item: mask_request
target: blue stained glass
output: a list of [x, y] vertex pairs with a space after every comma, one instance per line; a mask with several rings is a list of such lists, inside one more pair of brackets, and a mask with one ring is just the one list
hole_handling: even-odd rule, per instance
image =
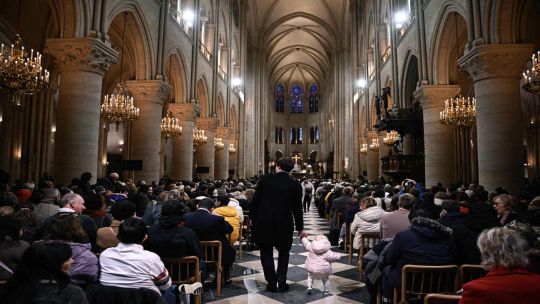
[[298, 85], [294, 85], [292, 89], [291, 88], [290, 105], [290, 112], [293, 113], [303, 113], [303, 99], [304, 97], [302, 88]]
[[315, 129], [315, 138], [317, 144], [319, 141], [319, 130], [317, 126]]

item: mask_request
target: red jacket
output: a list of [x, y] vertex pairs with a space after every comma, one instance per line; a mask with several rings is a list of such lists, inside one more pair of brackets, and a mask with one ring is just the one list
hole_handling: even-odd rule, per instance
[[510, 270], [506, 268], [496, 268], [489, 271], [486, 276], [476, 280], [464, 284], [462, 297], [459, 304], [509, 304], [513, 303], [528, 304], [536, 304], [540, 303], [540, 275], [534, 274], [522, 269], [516, 269]]

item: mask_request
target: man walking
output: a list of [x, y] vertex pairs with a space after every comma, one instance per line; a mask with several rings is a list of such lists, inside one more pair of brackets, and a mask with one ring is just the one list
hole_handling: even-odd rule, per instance
[[[263, 176], [259, 181], [252, 202], [250, 214], [252, 218], [252, 228], [254, 241], [260, 249], [260, 255], [268, 291], [275, 292], [279, 291], [284, 292], [289, 289], [286, 279], [289, 257], [289, 252], [292, 246], [292, 240], [295, 225], [300, 236], [307, 236], [303, 230], [302, 193], [302, 185], [288, 174], [293, 168], [293, 161], [289, 158], [282, 158], [277, 161], [276, 173]], [[274, 265], [273, 246], [278, 250], [278, 260], [277, 273]]]
[[314, 187], [312, 183], [309, 180], [305, 179], [302, 184], [302, 188], [303, 196], [302, 200], [303, 202], [303, 212], [305, 212], [309, 211], [313, 194], [314, 192]]

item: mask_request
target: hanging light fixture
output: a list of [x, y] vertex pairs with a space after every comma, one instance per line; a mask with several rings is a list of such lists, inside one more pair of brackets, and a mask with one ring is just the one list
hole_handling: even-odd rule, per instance
[[523, 86], [523, 89], [531, 94], [540, 95], [540, 61], [539, 63], [540, 55], [540, 50], [536, 54], [534, 53], [532, 54], [531, 63], [531, 70], [527, 69], [523, 74], [523, 76], [525, 83]]
[[0, 50], [0, 92], [10, 95], [10, 101], [15, 103], [21, 106], [22, 95], [31, 95], [43, 89], [48, 87], [50, 74], [48, 70], [42, 68], [42, 55], [38, 52], [31, 49], [30, 52], [24, 48], [22, 39], [20, 35], [20, 20], [22, 4], [22, 0], [19, 1], [17, 28], [17, 32], [14, 44], [9, 47], [1, 43]]
[[360, 149], [360, 153], [365, 154], [367, 154], [368, 149], [368, 145], [367, 143], [363, 143]]
[[386, 136], [383, 139], [383, 141], [386, 145], [391, 146], [396, 142], [399, 137], [399, 133], [397, 131], [393, 130], [389, 131], [391, 132], [387, 132]]
[[167, 112], [166, 116], [162, 118], [161, 123], [161, 134], [163, 138], [165, 138], [166, 142], [169, 138], [179, 137], [182, 133], [182, 128], [179, 123], [179, 119], [174, 116], [171, 111], [167, 111]]
[[101, 118], [107, 126], [112, 123], [115, 123], [117, 132], [119, 131], [120, 125], [122, 123], [126, 124], [138, 119], [139, 115], [139, 109], [134, 105], [133, 98], [126, 86], [122, 82], [123, 63], [125, 40], [125, 34], [127, 17], [127, 13], [124, 13], [124, 21], [122, 39], [121, 59], [120, 66], [120, 80], [112, 94], [104, 96], [104, 100], [100, 110], [101, 114]]
[[223, 139], [220, 137], [215, 137], [214, 140], [214, 144], [216, 149], [219, 150], [223, 149], [225, 146], [223, 142]]
[[372, 138], [372, 142], [369, 146], [369, 149], [372, 150], [378, 150], [379, 148], [379, 142], [378, 138], [374, 138], [373, 140]]
[[233, 154], [236, 153], [236, 149], [233, 143], [230, 143], [228, 149], [229, 153]]
[[[476, 123], [476, 98], [464, 97], [461, 94], [461, 88], [459, 88], [458, 95], [453, 98], [446, 100], [444, 110], [440, 112], [439, 122], [442, 124], [448, 125], [455, 128], [468, 128], [472, 126]], [[457, 23], [457, 13], [454, 13], [456, 42], [456, 58], [459, 58], [459, 45]], [[459, 82], [459, 70], [458, 72], [458, 84]]]
[[207, 143], [207, 137], [208, 136], [204, 135], [204, 130], [199, 129], [196, 127], [195, 126], [193, 133], [193, 141], [194, 149], [199, 146], [203, 144]]

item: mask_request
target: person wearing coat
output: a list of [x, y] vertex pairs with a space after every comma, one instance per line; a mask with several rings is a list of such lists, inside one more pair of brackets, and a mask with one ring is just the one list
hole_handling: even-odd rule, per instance
[[228, 205], [229, 201], [229, 197], [226, 195], [219, 195], [217, 199], [217, 206], [212, 212], [212, 214], [224, 217], [225, 221], [226, 221], [233, 227], [233, 231], [230, 235], [229, 239], [229, 243], [232, 245], [239, 239], [241, 226], [240, 218], [238, 212], [236, 208]]
[[353, 247], [355, 249], [360, 249], [360, 242], [362, 233], [380, 233], [380, 227], [381, 219], [385, 213], [385, 212], [381, 207], [377, 206], [377, 203], [375, 199], [371, 197], [366, 197], [361, 200], [360, 205], [360, 211], [355, 216], [350, 228], [351, 234], [354, 234]]
[[196, 232], [197, 235], [201, 241], [219, 240], [222, 245], [222, 267], [225, 280], [225, 285], [232, 283], [232, 279], [230, 277], [230, 269], [235, 260], [235, 249], [228, 243], [227, 235], [233, 232], [233, 228], [223, 217], [211, 214], [211, 213], [214, 208], [214, 202], [211, 198], [204, 198], [198, 202], [198, 209], [194, 212], [185, 215], [185, 226]]
[[540, 292], [540, 275], [526, 271], [528, 243], [519, 232], [509, 227], [498, 227], [487, 230], [484, 230], [480, 235], [477, 243], [481, 253], [482, 259], [482, 263], [489, 271], [486, 276], [469, 282], [463, 285], [463, 293], [459, 303], [462, 304], [482, 304], [486, 303], [495, 304], [512, 303], [529, 304], [538, 303]]
[[402, 269], [404, 265], [410, 264], [431, 265], [440, 265], [455, 264], [455, 247], [451, 237], [452, 235], [452, 229], [424, 216], [430, 215], [422, 210], [418, 210], [410, 213], [411, 225], [407, 230], [398, 233], [394, 238], [389, 248], [384, 260], [385, 267], [383, 272], [382, 291], [383, 297], [390, 300], [393, 299], [393, 288], [401, 288]]
[[323, 283], [323, 294], [329, 294], [329, 277], [332, 273], [331, 263], [334, 262], [339, 261], [340, 256], [330, 250], [331, 245], [327, 238], [323, 235], [317, 235], [314, 240], [310, 242], [306, 237], [301, 238], [302, 244], [309, 253], [305, 263], [305, 267], [308, 272], [307, 284], [308, 286], [307, 293], [312, 294], [312, 288], [313, 280], [317, 279], [321, 279]]
[[[292, 246], [292, 240], [295, 225], [299, 235], [306, 235], [303, 231], [302, 190], [300, 183], [289, 175], [294, 165], [291, 158], [282, 158], [277, 161], [276, 173], [263, 176], [259, 181], [251, 205], [250, 215], [252, 222], [252, 229], [254, 242], [260, 249], [261, 262], [267, 283], [267, 290], [271, 292], [277, 292], [279, 284], [279, 290], [284, 292], [289, 289], [286, 279], [288, 267], [289, 252]], [[278, 250], [278, 265], [276, 272], [273, 255], [273, 246]]]

